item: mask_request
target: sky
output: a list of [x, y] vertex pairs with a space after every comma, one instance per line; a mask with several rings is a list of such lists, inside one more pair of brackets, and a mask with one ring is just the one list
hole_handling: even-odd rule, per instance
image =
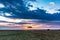
[[[27, 30], [31, 30], [36, 29], [36, 30], [39, 29], [60, 29], [60, 0], [9, 0], [11, 1], [5, 0], [0, 0], [0, 30], [7, 30], [5, 29], [10, 30], [23, 30], [21, 29], [25, 30], [23, 29]], [[32, 28], [29, 28], [27, 27], [32, 26]], [[3, 3], [3, 1], [4, 1], [4, 2]]]
[[[36, 16], [36, 18], [35, 18], [35, 16], [33, 16], [33, 15], [38, 15], [42, 17], [41, 15], [44, 15], [44, 14], [39, 14], [42, 13], [43, 11], [41, 11], [41, 10], [46, 10], [46, 12], [43, 13], [46, 13], [45, 16], [46, 16], [50, 18], [50, 17], [56, 17], [56, 20], [58, 18], [59, 19], [60, 16], [57, 15], [56, 16], [53, 15], [53, 16], [51, 16], [50, 15], [48, 16], [48, 15], [46, 15], [48, 13], [48, 14], [55, 14], [55, 13], [60, 13], [59, 9], [60, 10], [60, 6], [59, 3], [60, 3], [60, 0], [24, 0], [23, 2], [20, 1], [19, 0], [16, 1], [16, 0], [14, 1], [14, 0], [11, 0], [10, 2], [7, 0], [5, 2], [3, 2], [4, 0], [1, 0], [1, 3], [0, 3], [0, 16], [3, 16], [2, 18], [4, 17], [4, 14], [5, 16], [12, 16], [13, 17], [14, 15], [20, 17], [20, 18], [25, 18], [26, 19], [26, 18], [29, 18], [29, 19], [31, 18], [34, 19], [35, 18], [35, 19], [40, 19], [40, 18], [38, 18], [38, 16]], [[27, 10], [26, 10], [21, 7], [20, 7], [22, 3], [24, 3], [25, 5], [23, 5], [23, 7], [26, 6], [25, 8], [28, 8], [28, 11], [32, 11], [32, 13], [31, 14], [30, 13], [28, 14], [27, 12], [26, 12]], [[37, 8], [39, 8], [41, 12], [39, 13], [37, 12], [37, 13], [35, 13], [33, 11], [38, 10]], [[29, 14], [32, 15], [30, 18]], [[28, 15], [28, 17], [26, 15]], [[45, 17], [43, 17], [45, 19]], [[23, 15], [23, 14], [25, 14]], [[34, 14], [33, 13], [34, 13]], [[57, 17], [56, 16], [57, 16]], [[52, 18], [51, 18], [52, 19]]]
[[[35, 8], [35, 11], [38, 6], [41, 10], [42, 9], [47, 10], [47, 13], [54, 14], [52, 13], [60, 12], [60, 11], [57, 10], [60, 9], [60, 5], [58, 4], [60, 4], [60, 0], [36, 0], [36, 2], [31, 2], [30, 0], [30, 5], [33, 5], [33, 7], [30, 7], [30, 10], [34, 10]], [[28, 3], [29, 5], [29, 2]]]

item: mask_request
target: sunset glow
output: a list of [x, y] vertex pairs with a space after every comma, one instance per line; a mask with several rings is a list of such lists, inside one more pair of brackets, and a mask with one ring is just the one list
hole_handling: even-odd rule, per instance
[[[11, 28], [15, 29], [18, 30], [16, 29], [22, 30], [20, 29], [25, 30], [34, 30], [45, 29], [60, 29], [58, 28], [59, 26], [60, 25], [54, 25], [48, 24], [50, 25], [43, 23], [35, 23], [33, 22], [29, 24], [16, 24], [12, 23], [0, 22], [0, 26], [2, 26], [4, 30], [5, 26], [6, 27], [10, 29]], [[32, 28], [29, 28], [30, 25]], [[27, 20], [26, 23], [28, 23]], [[55, 26], [56, 26], [58, 27], [56, 28]], [[25, 18], [25, 20], [26, 20], [26, 19]], [[30, 20], [29, 19], [29, 21], [30, 21]]]
[[60, 29], [60, 0], [0, 0], [0, 30], [34, 30], [47, 29]]

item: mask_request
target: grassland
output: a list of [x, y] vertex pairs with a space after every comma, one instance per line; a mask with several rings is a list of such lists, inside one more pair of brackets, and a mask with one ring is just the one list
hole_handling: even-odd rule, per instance
[[56, 31], [49, 30], [51, 31], [43, 30], [35, 30], [31, 31], [33, 30], [29, 31], [27, 30], [23, 31], [25, 30], [21, 30], [9, 31], [11, 30], [7, 31], [6, 30], [4, 31], [0, 30], [0, 40], [60, 40], [60, 31], [58, 30], [59, 31], [54, 30]]

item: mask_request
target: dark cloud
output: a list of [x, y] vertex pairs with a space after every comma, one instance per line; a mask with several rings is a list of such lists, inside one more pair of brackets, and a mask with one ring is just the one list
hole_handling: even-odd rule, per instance
[[60, 9], [57, 10], [60, 11]]
[[[0, 8], [0, 11], [4, 11], [4, 12], [12, 12], [12, 14], [11, 14], [12, 16], [5, 16], [5, 17], [9, 17], [9, 18], [38, 19], [40, 20], [41, 19], [41, 20], [60, 20], [60, 13], [55, 13], [55, 14], [48, 14], [48, 13], [46, 13], [46, 10], [40, 9], [38, 7], [37, 10], [31, 11], [28, 10], [28, 7], [25, 7], [25, 5], [24, 5], [24, 1], [21, 0], [10, 0], [10, 1], [9, 0], [0, 0], [0, 3], [4, 4], [5, 5], [5, 8]], [[17, 5], [18, 2], [20, 6]], [[35, 0], [33, 0], [34, 2]], [[30, 6], [32, 6], [31, 4]], [[4, 1], [4, 2], [3, 2]], [[7, 6], [8, 6], [8, 7]], [[7, 7], [7, 8], [6, 8]], [[17, 11], [16, 10], [17, 10]]]

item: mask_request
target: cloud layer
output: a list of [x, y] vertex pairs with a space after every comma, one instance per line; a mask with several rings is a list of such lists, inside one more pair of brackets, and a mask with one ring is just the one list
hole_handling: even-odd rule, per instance
[[[53, 14], [46, 13], [46, 10], [43, 9], [41, 9], [35, 6], [32, 6], [35, 5], [34, 3], [35, 3], [33, 0], [32, 2], [34, 2], [34, 3], [31, 3], [31, 4], [29, 3], [29, 7], [27, 7], [25, 5], [27, 5], [27, 4], [24, 4], [25, 1], [22, 1], [22, 0], [10, 0], [10, 1], [6, 0], [6, 1], [5, 0], [0, 0], [2, 4], [5, 5], [5, 8], [0, 8], [0, 13], [2, 11], [3, 12], [3, 16], [8, 17], [8, 18], [22, 18], [22, 19], [39, 19], [40, 20], [41, 19], [41, 20], [60, 20], [60, 11], [58, 12], [55, 11], [56, 13]], [[28, 10], [30, 6], [31, 7], [31, 9], [35, 9], [36, 8], [37, 9], [32, 11], [31, 10]], [[56, 4], [53, 2], [49, 4]], [[11, 14], [12, 16], [6, 16], [8, 15]], [[6, 15], [5, 13], [10, 13]], [[5, 1], [4, 3], [3, 1]], [[32, 7], [35, 7], [35, 8]], [[30, 0], [31, 1], [31, 0]], [[28, 1], [29, 2], [29, 1]], [[2, 14], [2, 13], [1, 13]]]

